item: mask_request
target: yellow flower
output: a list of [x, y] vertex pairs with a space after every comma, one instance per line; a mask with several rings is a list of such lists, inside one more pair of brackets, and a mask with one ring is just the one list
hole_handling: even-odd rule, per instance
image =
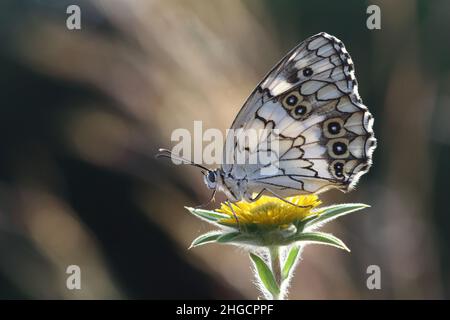
[[[259, 247], [287, 246], [297, 243], [320, 243], [334, 246], [348, 250], [344, 243], [332, 235], [314, 231], [319, 227], [337, 218], [352, 212], [360, 210], [369, 206], [362, 204], [341, 204], [317, 208], [322, 203], [316, 195], [303, 195], [281, 199], [265, 196], [251, 203], [239, 202], [232, 204], [233, 211], [225, 202], [216, 211], [186, 207], [192, 214], [220, 228], [219, 230], [215, 230], [201, 235], [192, 242], [191, 248], [208, 243], [216, 243], [240, 245]], [[236, 214], [237, 220], [232, 212]]]
[[233, 210], [237, 217], [237, 221], [230, 207], [226, 204], [222, 202], [220, 209], [215, 210], [226, 215], [229, 217], [218, 220], [218, 222], [233, 227], [237, 227], [238, 220], [240, 226], [253, 225], [257, 225], [270, 227], [285, 228], [294, 223], [312, 215], [316, 215], [319, 213], [312, 210], [322, 203], [316, 195], [302, 195], [300, 196], [288, 197], [286, 200], [298, 206], [295, 206], [278, 198], [266, 196], [262, 196], [257, 200], [251, 203], [243, 201], [232, 204]]
[[331, 234], [315, 231], [319, 227], [337, 218], [368, 207], [367, 205], [359, 203], [339, 204], [326, 207], [316, 208], [321, 202], [316, 195], [303, 195], [280, 199], [267, 196], [263, 196], [256, 201], [249, 203], [243, 201], [232, 204], [232, 210], [227, 203], [222, 203], [220, 208], [214, 211], [197, 208], [185, 207], [195, 216], [214, 225], [220, 229], [202, 234], [192, 241], [190, 248], [212, 243], [236, 245], [250, 251], [250, 256], [253, 262], [257, 280], [267, 298], [276, 299], [282, 298], [293, 270], [298, 261], [303, 247], [311, 243], [327, 245], [350, 251], [346, 245], [338, 238]]

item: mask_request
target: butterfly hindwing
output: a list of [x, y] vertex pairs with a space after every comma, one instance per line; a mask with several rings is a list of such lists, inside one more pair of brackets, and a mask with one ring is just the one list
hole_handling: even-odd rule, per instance
[[[376, 143], [372, 129], [373, 118], [359, 97], [352, 60], [341, 41], [325, 33], [321, 33], [302, 42], [280, 61], [258, 86], [239, 113], [231, 128], [244, 132], [255, 129], [266, 129], [271, 133], [266, 136], [259, 136], [258, 144], [252, 148], [238, 141], [226, 139], [223, 171], [235, 177], [247, 179], [248, 193], [258, 193], [264, 189], [268, 189], [282, 196], [323, 191], [331, 187], [347, 190], [370, 168], [372, 154]], [[269, 163], [277, 169], [269, 174], [262, 174], [260, 169], [268, 165], [260, 162], [256, 164], [239, 164], [234, 157], [236, 150], [245, 150], [248, 154], [274, 152], [266, 147], [263, 141], [277, 142], [277, 161]]]

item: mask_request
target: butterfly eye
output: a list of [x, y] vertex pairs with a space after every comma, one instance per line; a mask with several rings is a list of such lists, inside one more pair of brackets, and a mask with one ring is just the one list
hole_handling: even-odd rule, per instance
[[216, 175], [213, 171], [209, 171], [207, 177], [208, 181], [212, 183], [215, 183], [216, 181]]
[[328, 142], [328, 154], [333, 158], [341, 159], [346, 158], [349, 156], [348, 144], [348, 140], [346, 139], [333, 139]]
[[215, 171], [208, 171], [208, 172], [204, 177], [204, 181], [208, 188], [211, 189], [216, 189], [217, 185], [217, 172]]
[[313, 70], [309, 67], [308, 67], [303, 70], [303, 74], [305, 77], [309, 77], [313, 75]]

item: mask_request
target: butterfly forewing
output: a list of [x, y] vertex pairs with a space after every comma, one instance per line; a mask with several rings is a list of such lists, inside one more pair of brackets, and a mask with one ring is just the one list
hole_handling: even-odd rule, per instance
[[[345, 191], [352, 187], [357, 181], [370, 167], [372, 154], [376, 144], [372, 129], [373, 118], [359, 97], [353, 63], [342, 42], [326, 33], [321, 33], [307, 39], [296, 47], [279, 62], [257, 87], [244, 105], [232, 125], [232, 129], [238, 129], [244, 133], [254, 129], [259, 130], [258, 142], [251, 147], [239, 139], [227, 138], [224, 150], [224, 162], [222, 169], [224, 173], [238, 179], [246, 179], [246, 193], [258, 193], [265, 189], [282, 196], [305, 193], [321, 192], [331, 187], [335, 187]], [[276, 159], [266, 163], [259, 161], [255, 163], [242, 163], [235, 158], [239, 151], [247, 152], [246, 157], [268, 153], [276, 154]], [[260, 170], [270, 166], [276, 168], [268, 173]], [[277, 148], [271, 149], [275, 144]]]

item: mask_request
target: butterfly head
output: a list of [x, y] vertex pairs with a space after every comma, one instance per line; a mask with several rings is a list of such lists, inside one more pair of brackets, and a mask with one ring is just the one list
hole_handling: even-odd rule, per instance
[[213, 170], [204, 171], [204, 181], [208, 188], [214, 191], [214, 195], [216, 191], [223, 192], [229, 201], [234, 202], [239, 201], [243, 199], [244, 192], [246, 189], [245, 185], [242, 185], [242, 181], [238, 181], [231, 177], [224, 174], [223, 170], [220, 168]]

